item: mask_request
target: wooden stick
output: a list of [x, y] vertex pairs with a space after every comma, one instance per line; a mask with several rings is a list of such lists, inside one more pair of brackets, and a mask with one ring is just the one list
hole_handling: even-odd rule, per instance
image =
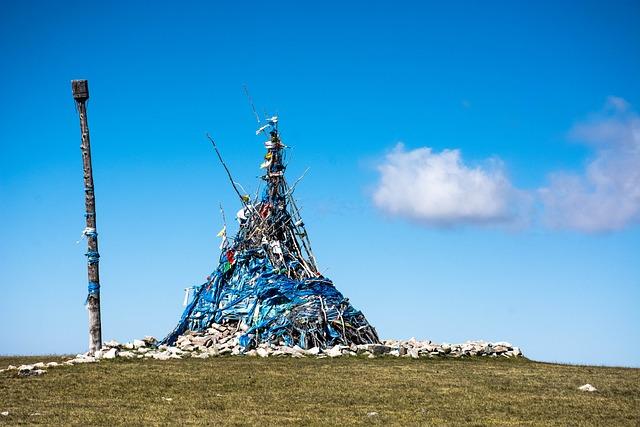
[[243, 205], [246, 207], [246, 203], [243, 198], [236, 185], [228, 168], [224, 162], [215, 142], [211, 136], [207, 133], [207, 137], [210, 141], [211, 142], [216, 153], [220, 161], [223, 166], [234, 189], [238, 195]]

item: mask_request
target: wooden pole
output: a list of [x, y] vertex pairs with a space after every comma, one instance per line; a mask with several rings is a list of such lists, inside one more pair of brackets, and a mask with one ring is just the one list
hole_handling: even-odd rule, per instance
[[88, 80], [72, 80], [72, 91], [79, 116], [81, 133], [81, 147], [84, 175], [85, 205], [86, 228], [82, 234], [87, 237], [88, 250], [86, 254], [88, 262], [88, 287], [87, 306], [89, 314], [89, 353], [93, 355], [97, 351], [101, 349], [102, 340], [101, 331], [100, 299], [99, 264], [98, 242], [96, 228], [95, 199], [91, 157], [89, 130], [87, 121], [86, 102], [89, 97]]

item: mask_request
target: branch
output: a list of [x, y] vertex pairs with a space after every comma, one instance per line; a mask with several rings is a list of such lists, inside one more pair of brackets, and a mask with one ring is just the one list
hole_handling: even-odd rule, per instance
[[246, 203], [243, 198], [242, 195], [238, 189], [227, 166], [223, 160], [215, 142], [211, 136], [207, 133], [206, 135], [212, 144], [215, 151], [228, 176], [229, 179], [235, 191], [239, 197], [243, 205], [246, 206]]

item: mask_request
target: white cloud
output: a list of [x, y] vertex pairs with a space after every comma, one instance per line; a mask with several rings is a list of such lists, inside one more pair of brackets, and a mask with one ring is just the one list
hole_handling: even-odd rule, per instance
[[550, 175], [550, 182], [548, 186], [538, 190], [544, 207], [544, 216], [547, 224], [556, 228], [566, 228], [589, 232], [595, 232], [619, 230], [630, 224], [640, 223], [640, 118], [623, 98], [609, 97], [604, 110], [586, 121], [576, 124], [569, 134], [572, 139], [589, 144], [595, 149], [594, 156], [580, 173], [557, 172]]
[[401, 143], [389, 153], [379, 167], [380, 180], [373, 196], [376, 206], [387, 213], [435, 226], [450, 226], [462, 224], [500, 224], [521, 225], [528, 222], [534, 200], [545, 225], [557, 229], [570, 229], [585, 232], [602, 232], [620, 230], [630, 225], [640, 223], [640, 116], [632, 110], [628, 101], [618, 97], [609, 97], [602, 111], [575, 125], [569, 133], [569, 137], [592, 148], [593, 153], [583, 170], [577, 172], [557, 171], [549, 174], [548, 184], [535, 190], [526, 191], [515, 188], [506, 176], [502, 162], [497, 159], [486, 160], [481, 166], [470, 166], [463, 161], [460, 150], [447, 150], [437, 153], [426, 147], [407, 151]]
[[496, 159], [487, 160], [483, 166], [470, 167], [464, 163], [459, 150], [447, 150], [437, 153], [426, 147], [407, 151], [401, 143], [385, 157], [385, 161], [378, 167], [381, 177], [373, 196], [376, 206], [390, 214], [400, 216], [431, 225], [448, 226], [463, 224], [512, 224], [522, 219], [520, 212], [526, 204], [527, 197], [521, 192], [513, 188], [504, 171], [502, 163]]

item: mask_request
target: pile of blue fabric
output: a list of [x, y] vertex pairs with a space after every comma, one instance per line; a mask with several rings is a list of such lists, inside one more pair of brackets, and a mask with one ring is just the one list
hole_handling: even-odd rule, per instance
[[170, 344], [187, 331], [205, 331], [211, 323], [246, 325], [247, 329], [240, 339], [240, 344], [248, 349], [262, 342], [269, 342], [304, 348], [317, 347], [324, 348], [339, 344], [363, 344], [379, 342], [375, 329], [369, 324], [363, 314], [354, 308], [329, 279], [322, 277], [299, 280], [292, 279], [278, 269], [274, 268], [261, 250], [248, 250], [236, 254], [229, 270], [227, 254], [223, 254], [220, 264], [207, 282], [193, 289], [193, 295], [176, 328], [164, 339], [164, 343]]

